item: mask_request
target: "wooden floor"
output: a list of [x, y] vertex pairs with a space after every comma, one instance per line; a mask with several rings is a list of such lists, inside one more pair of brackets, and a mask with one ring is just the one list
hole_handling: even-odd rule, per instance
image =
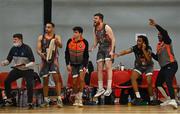
[[114, 105], [95, 105], [91, 106], [85, 106], [82, 108], [71, 106], [65, 106], [62, 108], [58, 108], [55, 106], [54, 106], [47, 108], [36, 108], [32, 110], [28, 110], [27, 108], [23, 108], [9, 107], [2, 108], [0, 109], [0, 113], [37, 113], [41, 114], [46, 113], [57, 113], [74, 114], [72, 113], [79, 114], [85, 114], [89, 113], [94, 114], [112, 113], [125, 114], [133, 114], [131, 113], [140, 114], [176, 114], [180, 113], [180, 108], [176, 109], [171, 108], [173, 107], [169, 107], [151, 106], [130, 106]]

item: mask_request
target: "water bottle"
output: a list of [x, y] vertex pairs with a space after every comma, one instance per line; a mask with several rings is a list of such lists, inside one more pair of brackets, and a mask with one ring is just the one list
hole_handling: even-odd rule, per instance
[[119, 63], [117, 67], [118, 69], [119, 70], [120, 70], [120, 66]]
[[128, 106], [131, 106], [131, 97], [132, 96], [128, 95]]
[[90, 87], [89, 90], [89, 98], [91, 102], [92, 100], [93, 97], [92, 96], [92, 91]]
[[104, 105], [105, 103], [105, 99], [104, 95], [101, 95], [101, 103], [99, 104]]
[[23, 91], [21, 89], [19, 99], [19, 107], [23, 107]]

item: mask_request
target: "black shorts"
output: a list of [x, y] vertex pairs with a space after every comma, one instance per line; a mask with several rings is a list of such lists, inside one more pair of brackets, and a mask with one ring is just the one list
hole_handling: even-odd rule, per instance
[[134, 69], [134, 71], [138, 72], [141, 76], [144, 72], [146, 76], [153, 75], [153, 66], [148, 66], [144, 67], [138, 66], [140, 67], [136, 66]]
[[80, 72], [84, 71], [83, 70], [83, 66], [81, 65], [71, 65], [72, 69], [72, 77], [75, 78], [79, 76]]
[[46, 77], [50, 74], [53, 74], [58, 73], [58, 69], [57, 65], [53, 64], [55, 63], [50, 63], [44, 62], [42, 67], [40, 71], [40, 77]]
[[[96, 58], [97, 62], [105, 61], [109, 61], [109, 60], [113, 62], [114, 62], [114, 59], [112, 59], [110, 53], [109, 55], [110, 51], [110, 47], [106, 47], [102, 48], [104, 47], [99, 47], [97, 55], [97, 60]], [[115, 48], [114, 51], [115, 53]]]

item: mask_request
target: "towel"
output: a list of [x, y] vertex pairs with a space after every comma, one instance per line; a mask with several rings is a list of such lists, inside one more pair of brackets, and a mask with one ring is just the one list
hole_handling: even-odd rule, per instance
[[49, 48], [47, 50], [47, 55], [46, 59], [47, 61], [51, 61], [53, 57], [53, 52], [55, 52], [56, 47], [55, 43], [55, 39], [52, 39], [49, 45]]

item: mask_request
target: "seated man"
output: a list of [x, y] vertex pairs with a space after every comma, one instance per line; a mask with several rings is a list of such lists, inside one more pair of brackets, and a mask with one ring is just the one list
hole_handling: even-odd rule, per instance
[[7, 59], [1, 62], [1, 66], [5, 66], [10, 64], [13, 59], [15, 63], [15, 65], [11, 68], [13, 68], [10, 72], [8, 76], [5, 81], [5, 93], [7, 97], [6, 101], [5, 99], [6, 105], [7, 103], [11, 105], [15, 104], [15, 99], [11, 92], [11, 83], [16, 80], [22, 77], [25, 78], [26, 82], [27, 89], [28, 101], [28, 105], [30, 109], [33, 108], [33, 102], [32, 104], [33, 94], [33, 83], [34, 79], [33, 72], [34, 74], [33, 67], [35, 61], [33, 53], [30, 47], [27, 45], [23, 43], [23, 38], [22, 34], [14, 34], [13, 37], [13, 46], [10, 51], [7, 57]]
[[121, 51], [119, 54], [115, 54], [115, 57], [123, 56], [124, 55], [134, 52], [135, 56], [135, 66], [133, 71], [132, 72], [131, 77], [131, 81], [136, 97], [136, 98], [133, 102], [133, 104], [138, 105], [139, 105], [143, 104], [143, 100], [142, 100], [139, 92], [138, 87], [137, 81], [138, 77], [144, 73], [147, 77], [148, 87], [148, 91], [150, 98], [150, 103], [148, 103], [153, 105], [156, 104], [153, 99], [152, 84], [151, 77], [153, 73], [153, 62], [151, 58], [151, 46], [150, 48], [148, 40], [146, 36], [140, 35], [137, 40], [137, 45], [136, 45], [129, 49]]

